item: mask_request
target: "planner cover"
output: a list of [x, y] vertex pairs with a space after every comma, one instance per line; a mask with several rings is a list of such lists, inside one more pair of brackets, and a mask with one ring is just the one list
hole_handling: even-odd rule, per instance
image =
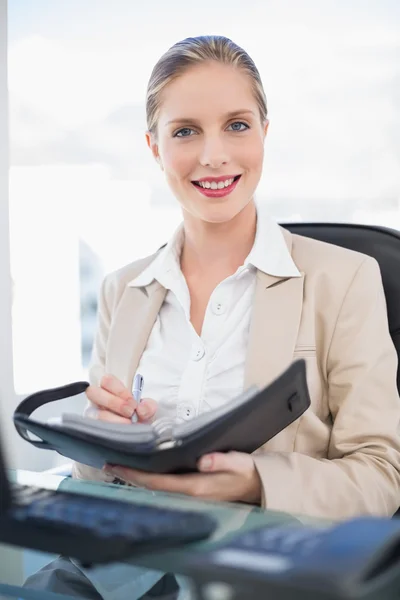
[[[251, 387], [225, 405], [181, 423], [165, 418], [159, 419], [150, 424], [135, 423], [131, 425], [110, 423], [74, 414], [64, 414], [59, 418], [44, 422], [33, 419], [30, 415], [37, 408], [43, 404], [82, 393], [90, 385], [86, 382], [80, 382], [34, 394], [28, 397], [19, 405], [14, 414], [14, 423], [18, 432], [23, 438], [37, 447], [53, 450], [71, 459], [96, 468], [102, 468], [105, 463], [117, 464], [142, 470], [163, 473], [174, 473], [195, 471], [198, 459], [203, 455], [215, 451], [221, 452], [234, 451], [252, 453], [300, 417], [310, 407], [310, 399], [307, 385], [305, 360], [298, 360], [290, 365], [278, 378], [264, 388]], [[33, 439], [28, 432], [38, 436], [39, 440]]]

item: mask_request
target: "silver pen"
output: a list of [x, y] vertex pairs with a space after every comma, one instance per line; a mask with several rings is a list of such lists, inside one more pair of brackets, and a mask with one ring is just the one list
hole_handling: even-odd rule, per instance
[[[144, 380], [143, 376], [138, 373], [137, 373], [134, 378], [132, 393], [135, 400], [138, 404], [140, 403], [144, 384]], [[131, 418], [131, 423], [136, 423], [138, 420], [136, 409]]]

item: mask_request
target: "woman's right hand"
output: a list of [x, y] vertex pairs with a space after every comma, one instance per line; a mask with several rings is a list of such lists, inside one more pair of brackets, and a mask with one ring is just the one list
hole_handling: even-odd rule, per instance
[[89, 410], [87, 416], [92, 416], [100, 420], [116, 423], [132, 424], [131, 418], [135, 410], [139, 423], [151, 422], [157, 411], [157, 402], [151, 399], [143, 399], [139, 404], [135, 401], [131, 392], [119, 379], [112, 375], [108, 374], [102, 377], [99, 387], [90, 385], [86, 390], [86, 395], [96, 410], [94, 414]]

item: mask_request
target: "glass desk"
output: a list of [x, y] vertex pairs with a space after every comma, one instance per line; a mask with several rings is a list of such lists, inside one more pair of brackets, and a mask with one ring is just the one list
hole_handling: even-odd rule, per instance
[[[206, 502], [185, 496], [154, 492], [126, 486], [101, 483], [77, 481], [67, 477], [23, 471], [8, 471], [10, 481], [51, 489], [83, 493], [102, 497], [184, 509], [206, 511], [217, 519], [218, 527], [212, 538], [173, 550], [155, 553], [141, 557], [137, 556], [124, 563], [83, 569], [78, 563], [52, 555], [0, 545], [0, 599], [17, 598], [43, 600], [73, 598], [116, 600], [133, 600], [137, 598], [190, 599], [197, 598], [186, 577], [189, 573], [188, 564], [197, 553], [203, 553], [214, 547], [217, 542], [258, 525], [291, 523], [298, 522], [305, 524], [321, 524], [321, 520], [252, 508], [246, 505]], [[227, 589], [222, 586], [213, 589], [208, 600], [229, 600]], [[175, 579], [171, 574], [161, 582], [157, 583], [163, 577], [163, 573], [176, 574], [181, 585], [180, 592], [176, 591]], [[145, 578], [151, 569], [155, 586], [152, 592], [146, 593], [152, 586]], [[46, 571], [39, 571], [51, 563]]]

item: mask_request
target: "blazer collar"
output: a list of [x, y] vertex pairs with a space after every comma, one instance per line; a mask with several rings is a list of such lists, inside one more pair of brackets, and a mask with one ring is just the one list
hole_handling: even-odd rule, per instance
[[[298, 335], [303, 305], [304, 273], [299, 271], [297, 276], [288, 277], [270, 275], [258, 269], [255, 291], [253, 301], [251, 322], [245, 366], [245, 389], [252, 385], [265, 386], [281, 374], [292, 361]], [[290, 254], [292, 254], [292, 234], [283, 228], [280, 228]]]
[[108, 342], [108, 362], [106, 366], [106, 371], [112, 373], [124, 382], [127, 388], [132, 389], [133, 379], [142, 354], [146, 346], [151, 331], [166, 295], [166, 290], [157, 282], [155, 281], [145, 288], [138, 288], [126, 287], [123, 293], [113, 318], [114, 324], [110, 331]]

